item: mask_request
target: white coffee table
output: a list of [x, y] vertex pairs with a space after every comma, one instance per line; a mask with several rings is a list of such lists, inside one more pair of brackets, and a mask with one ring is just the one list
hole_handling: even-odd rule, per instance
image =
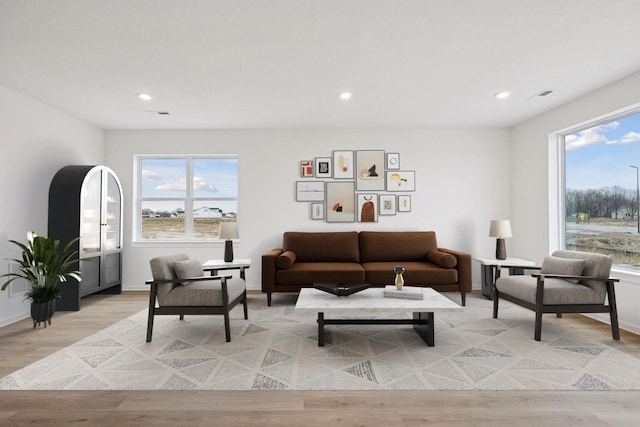
[[[418, 300], [383, 297], [383, 288], [370, 288], [348, 296], [338, 296], [313, 288], [303, 288], [300, 293], [294, 309], [299, 310], [314, 311], [318, 313], [318, 346], [324, 346], [324, 326], [334, 324], [376, 324], [399, 325], [411, 324], [415, 330], [428, 346], [434, 346], [434, 312], [453, 311], [459, 311], [463, 308], [445, 296], [430, 288], [423, 288], [423, 300]], [[379, 312], [413, 312], [413, 319], [376, 319], [356, 318], [360, 315], [365, 316], [374, 309]], [[350, 318], [326, 319], [324, 315], [325, 311], [350, 316]]]

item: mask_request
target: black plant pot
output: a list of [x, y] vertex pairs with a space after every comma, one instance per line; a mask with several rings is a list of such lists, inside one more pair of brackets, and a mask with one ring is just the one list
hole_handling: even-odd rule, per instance
[[55, 300], [42, 303], [31, 303], [31, 316], [33, 320], [33, 326], [34, 330], [42, 322], [44, 322], [44, 327], [47, 328], [47, 323], [51, 326], [51, 319], [55, 312]]

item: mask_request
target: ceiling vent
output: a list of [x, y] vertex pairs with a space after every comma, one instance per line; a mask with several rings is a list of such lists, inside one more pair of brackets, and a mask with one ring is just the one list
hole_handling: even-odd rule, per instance
[[552, 93], [554, 91], [552, 90], [543, 90], [543, 91], [537, 94], [536, 96], [543, 97], [548, 95]]

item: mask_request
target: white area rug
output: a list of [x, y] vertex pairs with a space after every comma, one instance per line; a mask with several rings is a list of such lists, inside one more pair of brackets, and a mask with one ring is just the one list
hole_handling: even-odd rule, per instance
[[237, 390], [266, 389], [317, 390], [640, 390], [640, 360], [608, 346], [588, 340], [569, 327], [562, 327], [562, 319], [545, 316], [541, 343], [533, 340], [534, 313], [502, 301], [499, 319], [492, 319], [492, 302], [473, 295], [462, 312], [436, 314], [435, 347], [428, 347], [409, 326], [351, 325], [327, 326], [326, 347], [317, 347], [316, 315], [295, 312], [292, 305], [268, 307], [261, 301], [250, 304], [249, 321], [243, 320], [240, 306], [232, 312], [232, 342], [225, 343], [222, 316], [187, 316], [184, 322], [173, 316], [156, 316], [153, 343], [145, 343], [147, 310], [142, 311], [12, 374], [0, 379], [0, 390]]

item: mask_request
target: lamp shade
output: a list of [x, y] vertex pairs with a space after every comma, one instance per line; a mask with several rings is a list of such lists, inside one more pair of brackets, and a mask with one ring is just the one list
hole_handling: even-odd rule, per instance
[[220, 222], [219, 239], [226, 240], [231, 240], [239, 238], [238, 227], [238, 222]]
[[512, 237], [511, 227], [510, 224], [510, 220], [491, 220], [490, 226], [489, 237], [496, 237], [501, 238]]

